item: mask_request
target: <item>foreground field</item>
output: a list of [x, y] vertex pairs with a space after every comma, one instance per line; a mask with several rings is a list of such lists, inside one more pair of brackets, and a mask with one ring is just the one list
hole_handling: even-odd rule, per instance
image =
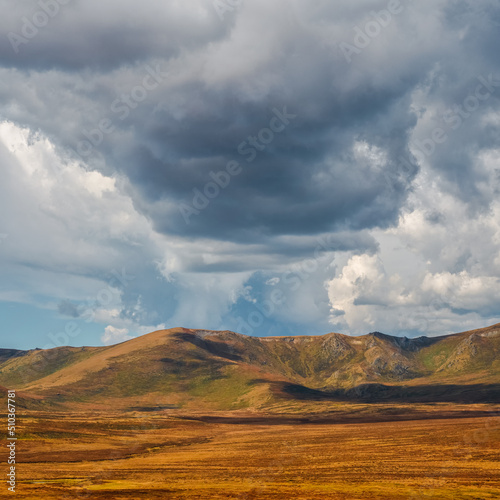
[[[491, 415], [466, 417], [460, 408], [448, 411], [444, 408], [378, 408], [369, 408], [354, 405], [346, 411], [306, 419], [293, 414], [260, 416], [238, 413], [188, 417], [165, 411], [137, 412], [126, 414], [75, 412], [71, 416], [28, 412], [20, 419], [16, 497], [20, 499], [259, 499], [273, 500], [356, 499], [491, 499], [500, 497], [500, 419], [491, 407], [476, 406], [470, 415]], [[389, 421], [403, 416], [420, 420]]]

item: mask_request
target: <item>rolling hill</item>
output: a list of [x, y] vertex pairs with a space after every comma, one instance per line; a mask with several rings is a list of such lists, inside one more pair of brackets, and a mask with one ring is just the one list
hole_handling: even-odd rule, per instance
[[391, 336], [376, 332], [357, 337], [334, 333], [318, 336], [274, 337], [251, 337], [229, 331], [194, 330], [183, 328], [157, 331], [116, 345], [105, 347], [59, 347], [47, 350], [36, 349], [27, 351], [0, 349], [0, 386], [17, 389], [26, 407], [81, 405], [90, 404], [103, 407], [128, 408], [174, 408], [227, 410], [248, 408], [263, 409], [279, 401], [337, 401], [476, 402], [497, 402], [500, 397], [500, 323], [487, 328], [434, 338], [422, 337], [412, 339]]

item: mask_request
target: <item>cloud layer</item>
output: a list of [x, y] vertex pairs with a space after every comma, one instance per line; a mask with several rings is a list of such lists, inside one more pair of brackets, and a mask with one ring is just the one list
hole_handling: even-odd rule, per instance
[[[500, 184], [498, 29], [500, 9], [493, 1], [452, 0], [331, 2], [298, 0], [235, 2], [114, 2], [43, 0], [3, 5], [0, 52], [0, 159], [3, 176], [0, 201], [2, 214], [0, 249], [6, 277], [0, 299], [53, 309], [69, 319], [86, 314], [103, 326], [103, 343], [164, 325], [243, 329], [256, 334], [319, 333], [331, 329], [357, 334], [375, 329], [397, 334], [443, 333], [495, 322], [500, 318], [499, 206], [497, 201]], [[135, 278], [121, 281], [114, 275], [123, 272]]]

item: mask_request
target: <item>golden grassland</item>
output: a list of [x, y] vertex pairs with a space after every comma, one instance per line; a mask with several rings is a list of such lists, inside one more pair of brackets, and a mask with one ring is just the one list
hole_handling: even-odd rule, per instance
[[[14, 496], [20, 499], [249, 499], [276, 500], [395, 499], [444, 499], [455, 500], [500, 498], [500, 411], [493, 405], [395, 405], [331, 404], [323, 407], [321, 413], [302, 407], [302, 414], [283, 407], [271, 414], [236, 412], [182, 415], [174, 410], [160, 410], [145, 412], [96, 412], [81, 408], [70, 413], [20, 410], [18, 417], [17, 466], [17, 489], [15, 495], [9, 494], [5, 483], [0, 497]], [[5, 456], [2, 462], [7, 471]]]

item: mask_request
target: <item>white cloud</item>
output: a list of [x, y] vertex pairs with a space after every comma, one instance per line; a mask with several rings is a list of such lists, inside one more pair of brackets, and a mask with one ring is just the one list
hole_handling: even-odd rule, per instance
[[178, 305], [173, 316], [168, 320], [171, 325], [198, 328], [206, 328], [206, 325], [223, 325], [224, 319], [238, 298], [247, 294], [245, 284], [250, 277], [252, 272], [244, 273], [185, 273], [176, 277]]
[[424, 294], [429, 292], [451, 307], [457, 309], [481, 311], [485, 309], [495, 310], [500, 300], [500, 279], [493, 276], [473, 276], [467, 271], [462, 271], [459, 273], [454, 274], [447, 272], [432, 274], [426, 274], [421, 285], [421, 289]]
[[[341, 270], [338, 276], [333, 279], [327, 284], [328, 294], [333, 315], [331, 319], [333, 324], [343, 323], [350, 333], [360, 333], [375, 326], [373, 317], [370, 313], [370, 306], [356, 304], [356, 300], [365, 294], [372, 295], [384, 284], [385, 272], [379, 256], [360, 255], [353, 256]], [[344, 314], [339, 320], [339, 312]]]
[[104, 345], [110, 345], [126, 341], [132, 339], [132, 337], [128, 335], [129, 332], [127, 328], [116, 328], [110, 325], [105, 328], [104, 333], [101, 338]]
[[[3, 177], [0, 186], [0, 209], [3, 216], [1, 226], [9, 235], [1, 243], [2, 295], [3, 300], [26, 302], [37, 306], [57, 310], [59, 301], [70, 300], [76, 302], [82, 315], [99, 323], [116, 323], [124, 309], [123, 293], [132, 283], [143, 259], [152, 261], [166, 253], [164, 238], [156, 234], [147, 219], [135, 210], [131, 198], [120, 189], [116, 179], [94, 171], [89, 171], [76, 162], [66, 162], [58, 154], [51, 142], [40, 134], [36, 135], [9, 122], [1, 122], [0, 127], [0, 159]], [[141, 322], [127, 322], [130, 331], [142, 330]]]
[[[331, 312], [330, 323], [353, 334], [362, 334], [373, 328], [391, 333], [428, 334], [433, 335], [459, 331], [500, 322], [499, 304], [500, 299], [500, 203], [493, 198], [488, 209], [477, 212], [471, 210], [467, 199], [462, 199], [459, 193], [450, 193], [446, 188], [446, 181], [435, 174], [430, 163], [422, 166], [413, 191], [397, 225], [384, 231], [378, 229], [372, 233], [380, 244], [379, 254], [353, 256], [327, 284]], [[496, 153], [488, 150], [476, 158], [477, 168], [492, 175], [497, 167]], [[493, 178], [488, 189], [494, 189]]]
[[116, 179], [85, 169], [75, 162], [67, 163], [60, 158], [51, 143], [43, 136], [33, 137], [27, 129], [22, 129], [10, 123], [5, 122], [0, 125], [0, 142], [7, 146], [2, 152], [3, 181], [0, 187], [0, 209], [9, 217], [4, 217], [3, 224], [9, 236], [2, 248], [4, 258], [14, 264], [26, 263], [48, 269], [77, 274], [82, 270], [101, 273], [109, 271], [119, 264], [116, 259], [125, 245], [133, 243], [142, 244], [151, 236], [152, 230], [147, 220], [136, 212], [131, 199], [116, 188]]
[[272, 278], [268, 279], [265, 284], [269, 286], [273, 286], [277, 285], [280, 281], [280, 278], [276, 277]]

